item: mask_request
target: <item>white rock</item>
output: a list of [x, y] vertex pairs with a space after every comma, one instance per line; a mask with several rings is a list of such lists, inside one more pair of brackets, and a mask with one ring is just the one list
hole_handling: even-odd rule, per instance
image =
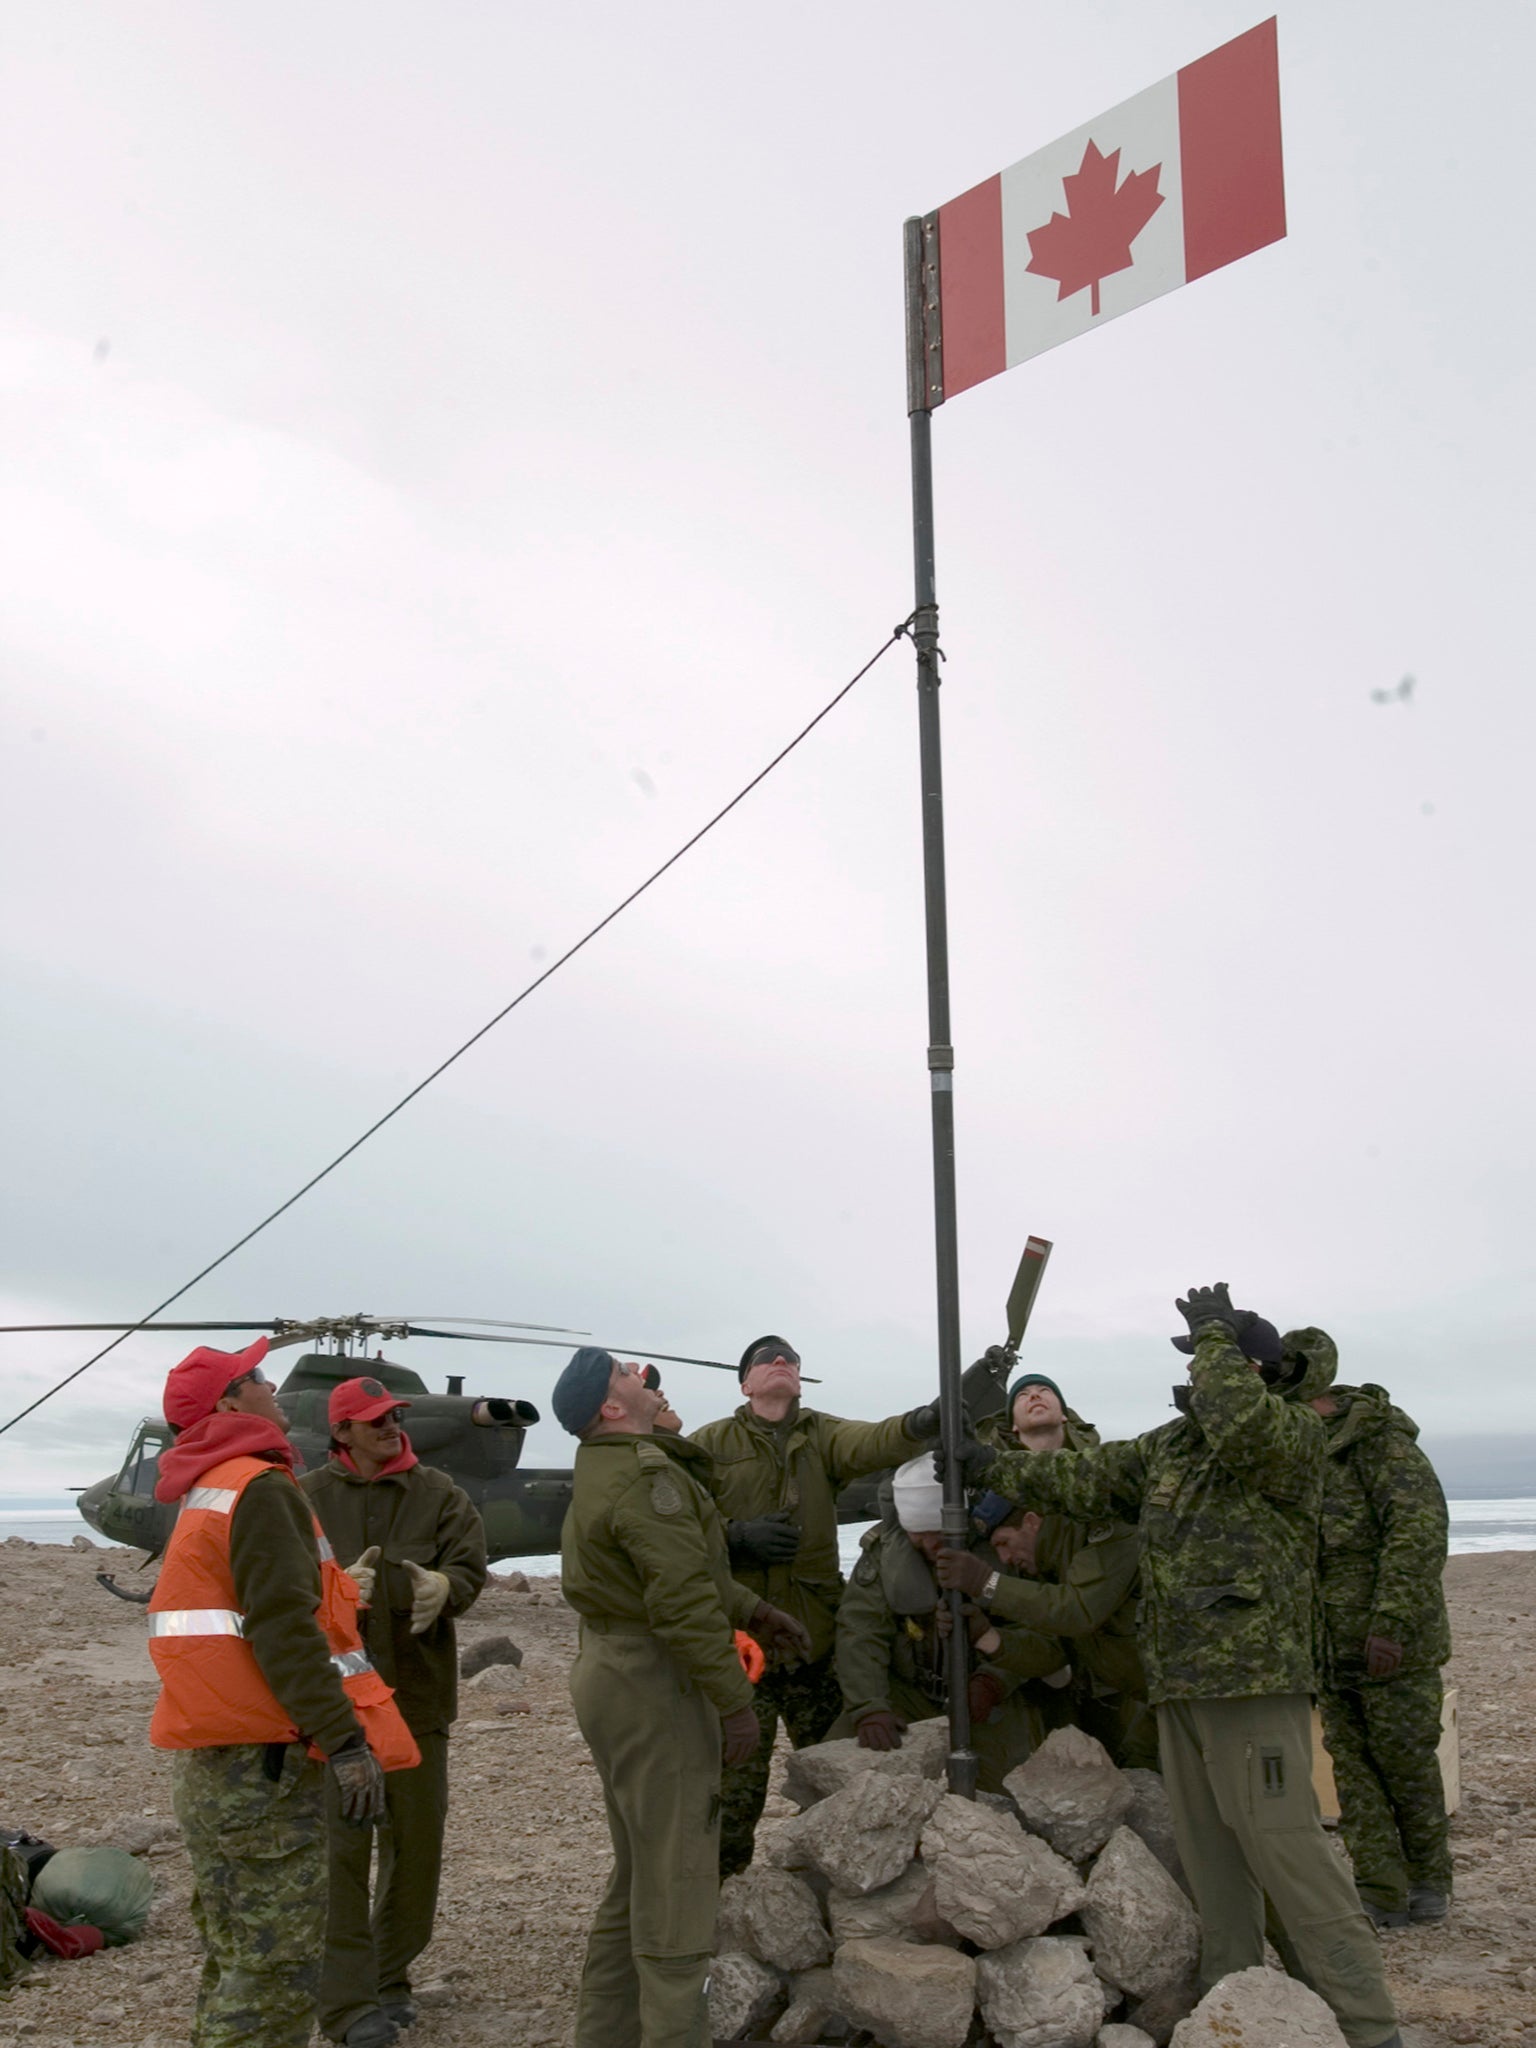
[[950, 1948], [879, 1939], [848, 1942], [838, 1949], [832, 1968], [837, 2012], [854, 2027], [868, 2029], [885, 2048], [962, 2048], [970, 2028], [975, 1995], [975, 1963]]
[[1056, 1921], [1078, 1909], [1086, 1895], [1073, 1867], [1044, 1844], [998, 1812], [954, 1795], [942, 1797], [920, 1838], [923, 1864], [933, 1873], [937, 1911], [962, 1937], [992, 1950], [1043, 1932]]
[[834, 1945], [857, 1939], [890, 1938], [957, 1945], [959, 1936], [938, 1914], [932, 1873], [920, 1860], [912, 1863], [895, 1881], [869, 1894], [857, 1895], [831, 1890], [826, 1903]]
[[1133, 1803], [1124, 1816], [1124, 1822], [1138, 1834], [1187, 1894], [1189, 1890], [1177, 1845], [1170, 1802], [1160, 1773], [1145, 1768], [1132, 1768], [1123, 1773], [1133, 1788]]
[[843, 1892], [864, 1894], [894, 1881], [913, 1859], [921, 1829], [944, 1794], [939, 1782], [917, 1777], [864, 1773], [796, 1818], [778, 1824], [774, 1844], [774, 1860], [787, 1855], [787, 1867], [811, 1866]]
[[771, 2031], [770, 2039], [780, 2043], [807, 2044], [818, 2043], [827, 2024], [837, 2017], [832, 1972], [830, 1968], [809, 1970], [796, 1976], [790, 1984], [789, 2004]]
[[1110, 2024], [1101, 2029], [1094, 2042], [1094, 2048], [1156, 2048], [1152, 2037], [1137, 2026], [1125, 2024]]
[[943, 1777], [948, 1751], [948, 1723], [940, 1717], [916, 1723], [906, 1731], [898, 1750], [874, 1751], [861, 1747], [855, 1738], [842, 1738], [792, 1751], [786, 1764], [783, 1795], [804, 1809], [844, 1788], [853, 1778], [867, 1773], [934, 1778]]
[[1075, 1942], [1047, 1937], [1020, 1941], [977, 1960], [977, 1998], [984, 2020], [1002, 2048], [1091, 2048], [1103, 2020], [1106, 2002], [1103, 1987], [1082, 1947]]
[[710, 2036], [718, 2040], [732, 2040], [760, 2030], [783, 2002], [784, 1990], [779, 1974], [753, 1957], [738, 1951], [717, 1955], [710, 1966], [707, 1998]]
[[1188, 2017], [1180, 2021], [1172, 2034], [1172, 2048], [1344, 2048], [1344, 2037], [1330, 2008], [1321, 1998], [1298, 1981], [1263, 1967], [1253, 1967], [1224, 1977], [1206, 1994]]
[[757, 1866], [723, 1880], [716, 1925], [716, 1949], [722, 1952], [742, 1951], [775, 1970], [790, 1973], [812, 1970], [831, 1961], [832, 1944], [822, 1920], [816, 1895], [803, 1879], [786, 1870]]
[[1043, 1836], [1058, 1853], [1077, 1863], [1084, 1862], [1101, 1848], [1134, 1802], [1134, 1789], [1099, 1741], [1073, 1725], [1053, 1731], [1033, 1754], [1004, 1778], [1005, 1788], [1018, 1805], [1027, 1828]]
[[1199, 1922], [1188, 1899], [1139, 1836], [1123, 1825], [1115, 1830], [1089, 1876], [1086, 1901], [1080, 1910], [1099, 1974], [1134, 1997], [1142, 1998], [1187, 1976], [1197, 1964], [1200, 1945]]

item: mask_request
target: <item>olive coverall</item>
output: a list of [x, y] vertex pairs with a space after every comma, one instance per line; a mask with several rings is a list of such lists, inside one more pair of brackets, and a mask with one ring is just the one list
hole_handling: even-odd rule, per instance
[[761, 1604], [757, 1596], [731, 1580], [720, 1514], [698, 1477], [708, 1458], [686, 1439], [606, 1432], [582, 1442], [576, 1453], [572, 1498], [561, 1534], [564, 1597], [581, 1618], [579, 1648], [569, 1679], [576, 1717], [599, 1769], [615, 1863], [589, 1936], [577, 2007], [574, 2048], [708, 2048], [706, 1979], [713, 1946], [718, 1890], [722, 1715], [753, 1706], [753, 1694], [733, 1641]]

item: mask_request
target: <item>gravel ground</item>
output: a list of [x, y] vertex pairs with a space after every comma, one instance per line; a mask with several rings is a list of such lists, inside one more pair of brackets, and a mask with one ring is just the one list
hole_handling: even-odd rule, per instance
[[[10, 1542], [0, 1546], [0, 1817], [64, 1845], [114, 1838], [130, 1820], [164, 1836], [145, 1849], [158, 1891], [147, 1934], [132, 1946], [73, 1963], [43, 1962], [0, 2009], [0, 2048], [169, 2048], [186, 2041], [199, 1957], [187, 1914], [189, 1867], [170, 1820], [169, 1770], [144, 1739], [155, 1692], [141, 1609], [114, 1600], [94, 1582], [100, 1567], [130, 1584], [138, 1554]], [[509, 1632], [526, 1654], [520, 1671], [495, 1666], [467, 1686], [453, 1745], [453, 1794], [438, 1937], [418, 1968], [423, 2011], [412, 2048], [491, 2042], [514, 2048], [567, 2040], [585, 1927], [607, 1872], [607, 1839], [594, 1770], [574, 1725], [564, 1678], [575, 1645], [575, 1621], [552, 1580], [533, 1580], [526, 1592], [495, 1578], [460, 1633], [465, 1647], [484, 1634]], [[1421, 2047], [1536, 2048], [1536, 1856], [1527, 1837], [1536, 1806], [1536, 1552], [1457, 1556], [1446, 1571], [1458, 1652], [1450, 1677], [1461, 1686], [1463, 1807], [1453, 1827], [1458, 1895], [1448, 1924], [1384, 1935], [1388, 1971], [1410, 2041]], [[774, 1791], [769, 1811], [790, 1811]]]

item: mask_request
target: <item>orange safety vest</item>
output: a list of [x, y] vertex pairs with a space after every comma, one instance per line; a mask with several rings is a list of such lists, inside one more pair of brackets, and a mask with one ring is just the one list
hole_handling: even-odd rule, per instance
[[[270, 1688], [244, 1635], [245, 1617], [237, 1606], [230, 1550], [231, 1518], [250, 1481], [283, 1467], [241, 1455], [209, 1469], [185, 1495], [149, 1607], [150, 1652], [163, 1686], [150, 1725], [151, 1744], [169, 1750], [296, 1741], [301, 1734]], [[358, 1588], [337, 1562], [317, 1519], [313, 1521], [320, 1561], [321, 1595], [315, 1618], [370, 1747], [384, 1771], [416, 1767], [421, 1755], [388, 1686], [372, 1664], [357, 1626]]]

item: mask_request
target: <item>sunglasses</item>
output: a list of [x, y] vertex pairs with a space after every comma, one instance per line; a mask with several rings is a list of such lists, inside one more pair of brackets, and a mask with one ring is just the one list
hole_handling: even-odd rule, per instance
[[748, 1371], [757, 1365], [769, 1364], [781, 1361], [797, 1368], [802, 1364], [799, 1355], [790, 1348], [765, 1349], [755, 1353], [749, 1362]]
[[234, 1397], [241, 1387], [249, 1383], [260, 1385], [273, 1384], [260, 1366], [252, 1368], [229, 1382], [224, 1391], [224, 1398]]

